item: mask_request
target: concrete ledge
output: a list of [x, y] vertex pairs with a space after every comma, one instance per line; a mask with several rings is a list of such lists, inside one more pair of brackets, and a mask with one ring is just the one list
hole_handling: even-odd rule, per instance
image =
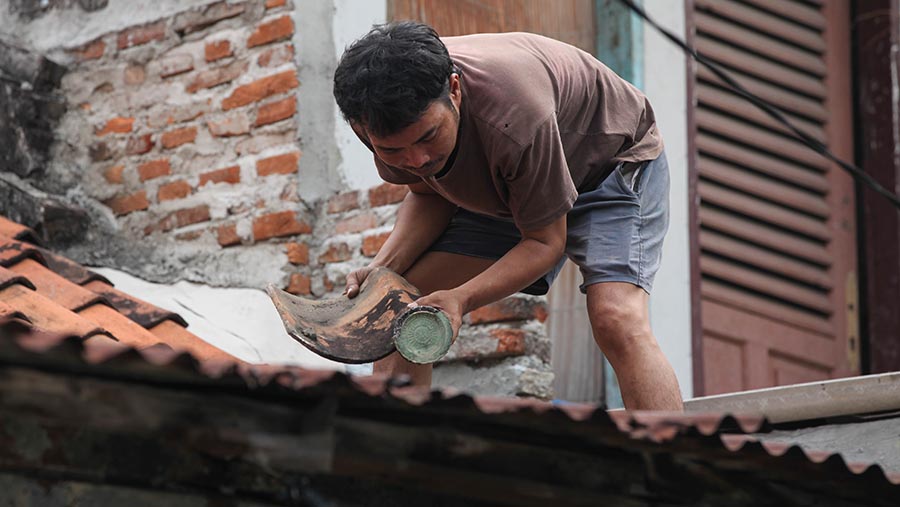
[[765, 415], [770, 422], [777, 423], [807, 420], [839, 416], [900, 410], [900, 372], [889, 373], [785, 386], [697, 398], [685, 401], [685, 412], [722, 412]]

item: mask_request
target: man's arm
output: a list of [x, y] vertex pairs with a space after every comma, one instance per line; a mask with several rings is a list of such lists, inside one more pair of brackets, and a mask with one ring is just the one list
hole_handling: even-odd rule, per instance
[[347, 277], [346, 291], [349, 297], [354, 297], [358, 294], [360, 286], [368, 275], [372, 268], [382, 266], [401, 274], [405, 272], [440, 235], [444, 230], [455, 212], [456, 206], [445, 199], [423, 183], [408, 184], [410, 191], [399, 207], [394, 227], [387, 240], [368, 267], [350, 273]]
[[508, 296], [530, 285], [552, 269], [564, 253], [566, 238], [566, 216], [564, 215], [548, 226], [530, 231], [522, 231], [522, 240], [489, 268], [456, 289], [440, 291], [419, 299], [414, 305], [434, 306], [442, 309], [448, 316], [453, 326], [455, 336], [459, 329], [463, 315], [475, 309]]

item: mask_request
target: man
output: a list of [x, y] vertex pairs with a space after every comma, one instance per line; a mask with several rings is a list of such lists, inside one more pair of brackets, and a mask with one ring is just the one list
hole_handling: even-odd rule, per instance
[[[567, 256], [580, 266], [594, 337], [616, 371], [626, 409], [682, 410], [682, 403], [676, 377], [649, 328], [648, 300], [668, 220], [668, 170], [652, 110], [644, 95], [587, 53], [558, 41], [525, 33], [475, 35], [440, 39], [434, 30], [421, 23], [402, 22], [378, 26], [345, 50], [334, 77], [334, 96], [345, 118], [374, 155], [376, 168], [384, 181], [408, 185], [410, 192], [400, 206], [393, 232], [369, 266], [347, 275], [347, 295], [354, 298], [372, 267], [385, 266], [402, 274], [425, 295], [416, 303], [443, 309], [457, 334], [465, 313], [515, 293], [545, 294]], [[431, 386], [431, 365], [414, 365], [395, 353], [375, 364], [375, 372], [410, 375], [415, 384]]]

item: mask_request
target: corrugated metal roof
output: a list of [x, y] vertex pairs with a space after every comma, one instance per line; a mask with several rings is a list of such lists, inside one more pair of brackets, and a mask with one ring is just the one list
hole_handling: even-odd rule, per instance
[[365, 396], [375, 419], [405, 418], [411, 413], [437, 415], [454, 424], [484, 424], [514, 427], [519, 439], [547, 438], [567, 441], [576, 438], [611, 440], [624, 449], [702, 463], [710, 469], [703, 473], [727, 476], [739, 472], [760, 481], [820, 484], [838, 480], [845, 494], [860, 499], [900, 498], [900, 474], [885, 474], [877, 464], [847, 463], [837, 454], [821, 453], [778, 442], [764, 442], [751, 435], [770, 430], [763, 417], [716, 414], [683, 414], [640, 412], [608, 413], [599, 406], [588, 404], [555, 404], [536, 400], [475, 397], [449, 391], [433, 391], [408, 387], [400, 380], [376, 376], [351, 378], [337, 372], [308, 370], [292, 367], [257, 366], [212, 360], [204, 361], [162, 345], [139, 350], [108, 340], [93, 342], [76, 337], [38, 331], [22, 318], [7, 318], [0, 326], [0, 370], [4, 365], [161, 384], [173, 385], [188, 393], [196, 389], [199, 397], [213, 387], [272, 400], [304, 399], [325, 394], [341, 397]]

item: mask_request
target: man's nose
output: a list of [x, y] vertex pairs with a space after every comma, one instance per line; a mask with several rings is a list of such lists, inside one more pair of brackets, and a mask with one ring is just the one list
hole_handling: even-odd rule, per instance
[[424, 150], [410, 150], [409, 157], [408, 155], [407, 162], [408, 166], [416, 169], [421, 168], [427, 164], [431, 159], [428, 153]]

